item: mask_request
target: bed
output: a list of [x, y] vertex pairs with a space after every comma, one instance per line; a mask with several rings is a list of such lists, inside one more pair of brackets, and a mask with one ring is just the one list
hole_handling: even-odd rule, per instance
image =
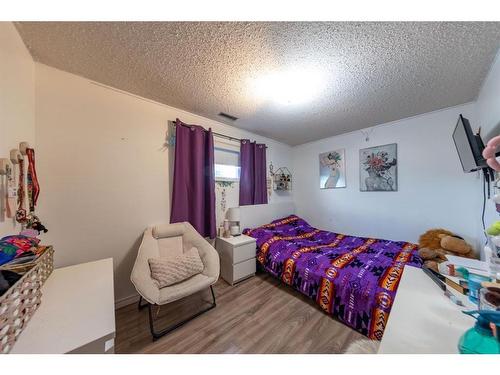
[[402, 273], [405, 265], [420, 267], [422, 263], [417, 254], [417, 245], [411, 243], [352, 236], [320, 230], [309, 225], [306, 221], [292, 214], [266, 224], [244, 230], [244, 234], [255, 238], [257, 243], [257, 261], [264, 270], [291, 287], [312, 299], [326, 312], [345, 324], [373, 340], [381, 340]]

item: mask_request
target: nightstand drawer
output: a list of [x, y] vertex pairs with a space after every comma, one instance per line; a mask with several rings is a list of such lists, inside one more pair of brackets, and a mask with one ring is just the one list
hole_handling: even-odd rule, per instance
[[256, 256], [256, 244], [255, 242], [251, 242], [247, 244], [246, 244], [236, 247], [233, 248], [233, 258], [232, 260], [233, 264], [239, 263], [248, 259], [257, 257]]
[[239, 280], [249, 276], [255, 274], [256, 270], [256, 260], [257, 259], [253, 258], [237, 264], [234, 264], [233, 269], [233, 282], [235, 282]]

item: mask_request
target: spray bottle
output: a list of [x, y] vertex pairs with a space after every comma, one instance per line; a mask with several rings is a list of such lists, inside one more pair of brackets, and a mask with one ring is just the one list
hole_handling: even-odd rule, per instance
[[465, 314], [472, 316], [477, 320], [474, 327], [465, 332], [459, 340], [458, 349], [461, 354], [500, 354], [500, 311], [488, 310], [475, 310], [473, 311], [464, 311]]

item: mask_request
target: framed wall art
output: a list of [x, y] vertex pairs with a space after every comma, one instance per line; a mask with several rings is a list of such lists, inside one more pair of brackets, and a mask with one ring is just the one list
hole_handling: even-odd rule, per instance
[[346, 187], [345, 164], [345, 150], [342, 149], [332, 151], [319, 154], [320, 182], [320, 189], [344, 188]]
[[398, 191], [397, 170], [397, 143], [384, 145], [362, 149], [360, 151], [359, 169], [360, 171], [360, 191]]

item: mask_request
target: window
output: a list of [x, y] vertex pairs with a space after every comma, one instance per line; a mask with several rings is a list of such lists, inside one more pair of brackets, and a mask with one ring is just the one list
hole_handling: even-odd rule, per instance
[[224, 181], [238, 181], [240, 177], [239, 152], [223, 148], [217, 148], [216, 146], [214, 155], [215, 163], [215, 180]]
[[218, 180], [239, 180], [240, 174], [240, 168], [239, 166], [229, 165], [219, 164], [215, 164], [215, 179]]

